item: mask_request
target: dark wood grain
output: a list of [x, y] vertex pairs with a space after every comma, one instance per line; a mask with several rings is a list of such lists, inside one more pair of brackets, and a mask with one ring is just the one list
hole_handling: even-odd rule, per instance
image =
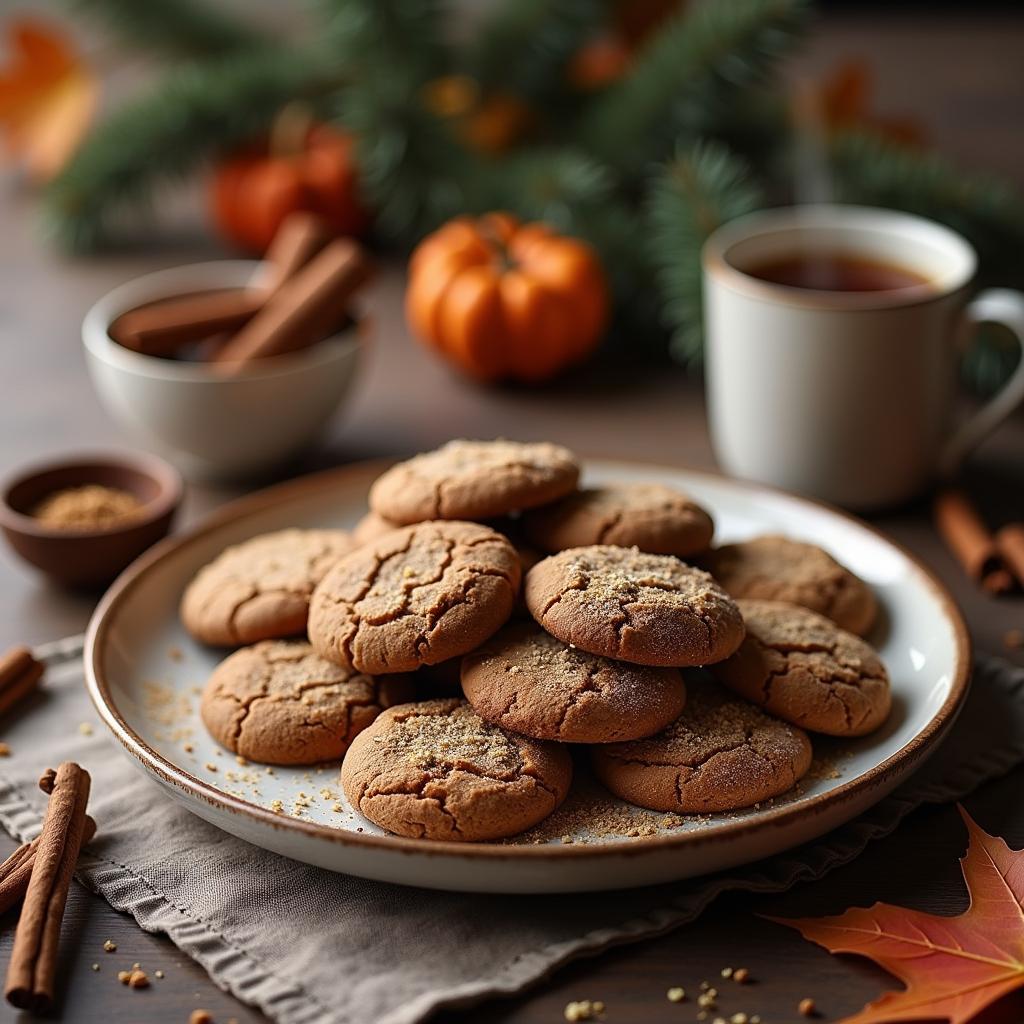
[[[823, 881], [768, 900], [736, 896], [721, 901], [692, 926], [567, 967], [528, 994], [442, 1015], [446, 1021], [555, 1022], [569, 999], [602, 999], [610, 1022], [695, 1020], [695, 1003], [669, 1006], [664, 991], [675, 984], [694, 991], [701, 979], [715, 980], [723, 966], [747, 966], [757, 982], [743, 989], [723, 983], [722, 1011], [759, 1012], [766, 1023], [795, 1020], [798, 999], [811, 995], [829, 1019], [852, 1011], [880, 992], [888, 979], [864, 961], [831, 957], [757, 914], [822, 914], [884, 898], [948, 914], [963, 908], [964, 894], [956, 863], [966, 836], [954, 809], [919, 810], [899, 831]], [[455, 377], [409, 341], [401, 322], [401, 277], [396, 269], [384, 275], [368, 303], [377, 326], [374, 348], [358, 393], [319, 451], [288, 468], [290, 474], [354, 459], [411, 452], [459, 435], [554, 439], [586, 453], [713, 469], [699, 384], [680, 372], [607, 357], [552, 389], [485, 391]], [[76, 449], [131, 446], [103, 413], [87, 381], [77, 326], [88, 305], [112, 286], [149, 270], [222, 254], [198, 229], [194, 203], [176, 221], [172, 245], [86, 260], [65, 261], [40, 242], [31, 200], [10, 186], [1, 204], [3, 283], [0, 293], [0, 473], [37, 458]], [[999, 171], [1024, 184], [1024, 136], [1018, 131], [1024, 104], [1024, 20], [1013, 16], [884, 19], [877, 13], [828, 18], [793, 72], [817, 74], [841, 57], [862, 56], [875, 68], [879, 111], [919, 117], [935, 142], [966, 165]], [[150, 935], [75, 884], [62, 937], [61, 1019], [85, 1023], [139, 1020], [176, 1024], [202, 1005], [220, 1022], [264, 1019], [214, 987], [202, 969], [160, 936]], [[967, 583], [932, 531], [924, 502], [875, 519], [875, 523], [920, 555], [952, 588], [967, 615], [977, 648], [1001, 653], [1006, 630], [1024, 626], [1022, 599], [992, 600]], [[68, 594], [45, 584], [0, 547], [0, 645], [42, 641], [82, 630], [96, 596]], [[1024, 422], [1018, 414], [973, 459], [969, 479], [993, 521], [1024, 518]], [[984, 827], [1024, 846], [1024, 813], [1019, 798], [1024, 770], [984, 787], [967, 804]], [[191, 486], [182, 515], [186, 523], [238, 493], [238, 488]], [[149, 990], [131, 991], [116, 982], [116, 971], [139, 961], [154, 980]], [[9, 915], [0, 932], [0, 963], [9, 955], [14, 922]], [[991, 1019], [1024, 1019], [1020, 1001]], [[118, 943], [117, 954], [101, 951], [107, 937]], [[14, 846], [2, 836], [0, 856]], [[1024, 651], [1010, 657], [1024, 665]], [[4, 1006], [0, 1020], [14, 1019]]]

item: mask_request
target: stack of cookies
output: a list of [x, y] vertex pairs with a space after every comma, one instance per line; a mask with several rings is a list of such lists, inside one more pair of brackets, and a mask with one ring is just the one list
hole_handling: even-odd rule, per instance
[[588, 751], [593, 773], [613, 794], [640, 807], [683, 814], [736, 810], [785, 793], [809, 770], [812, 752], [807, 730], [834, 736], [860, 736], [880, 726], [890, 711], [890, 686], [884, 666], [863, 638], [876, 616], [874, 596], [866, 585], [819, 548], [773, 535], [713, 548], [713, 517], [688, 496], [663, 485], [634, 483], [579, 489], [579, 464], [571, 452], [555, 444], [455, 441], [389, 469], [370, 489], [369, 512], [354, 530], [286, 530], [229, 549], [196, 576], [181, 601], [184, 624], [203, 643], [241, 647], [216, 668], [203, 696], [202, 716], [214, 739], [248, 760], [299, 766], [343, 758], [341, 780], [352, 807], [388, 832], [419, 838], [476, 841], [509, 837], [536, 825], [563, 802], [573, 778], [572, 748]]

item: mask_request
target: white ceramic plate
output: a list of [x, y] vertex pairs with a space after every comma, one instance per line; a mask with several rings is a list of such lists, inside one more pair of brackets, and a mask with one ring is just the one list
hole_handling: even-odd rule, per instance
[[843, 745], [815, 738], [816, 753], [825, 760], [796, 791], [758, 808], [724, 815], [667, 821], [665, 815], [637, 812], [641, 837], [579, 827], [581, 803], [606, 797], [584, 783], [571, 815], [553, 821], [542, 839], [480, 844], [442, 843], [388, 836], [353, 811], [341, 795], [336, 764], [306, 770], [241, 765], [207, 736], [198, 717], [198, 691], [224, 652], [203, 649], [178, 624], [177, 604], [188, 579], [229, 544], [282, 527], [351, 526], [365, 510], [367, 488], [383, 465], [362, 464], [287, 483], [233, 503], [192, 532], [164, 541], [127, 570], [104, 597], [89, 627], [86, 652], [87, 685], [101, 716], [133, 761], [197, 815], [256, 845], [325, 868], [391, 882], [443, 889], [491, 892], [568, 892], [640, 886], [688, 877], [749, 862], [805, 842], [845, 822], [883, 797], [924, 760], [951, 726], [967, 692], [970, 647], [963, 621], [947, 591], [911, 556], [866, 525], [832, 509], [782, 493], [708, 475], [632, 463], [589, 462], [587, 481], [634, 480], [659, 481], [686, 489], [715, 514], [718, 542], [776, 531], [823, 546], [872, 585], [884, 611], [872, 637], [892, 676], [895, 701], [891, 718], [877, 734]]

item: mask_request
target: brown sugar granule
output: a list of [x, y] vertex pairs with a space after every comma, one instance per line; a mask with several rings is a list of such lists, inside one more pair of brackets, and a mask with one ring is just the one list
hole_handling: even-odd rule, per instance
[[816, 1005], [813, 999], [809, 998], [804, 998], [799, 1003], [797, 1008], [799, 1013], [805, 1017], [812, 1017], [816, 1015]]
[[137, 518], [144, 506], [133, 494], [123, 490], [94, 484], [60, 490], [49, 495], [40, 502], [32, 512], [33, 517], [49, 527], [60, 530], [97, 530], [108, 529], [123, 525]]

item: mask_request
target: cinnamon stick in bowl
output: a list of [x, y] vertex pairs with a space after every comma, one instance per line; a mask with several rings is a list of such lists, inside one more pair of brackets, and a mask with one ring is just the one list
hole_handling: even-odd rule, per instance
[[295, 351], [320, 341], [341, 319], [356, 292], [369, 280], [371, 273], [370, 263], [361, 246], [353, 239], [335, 239], [276, 291], [255, 316], [216, 355], [214, 367], [224, 374], [234, 374], [253, 360]]

